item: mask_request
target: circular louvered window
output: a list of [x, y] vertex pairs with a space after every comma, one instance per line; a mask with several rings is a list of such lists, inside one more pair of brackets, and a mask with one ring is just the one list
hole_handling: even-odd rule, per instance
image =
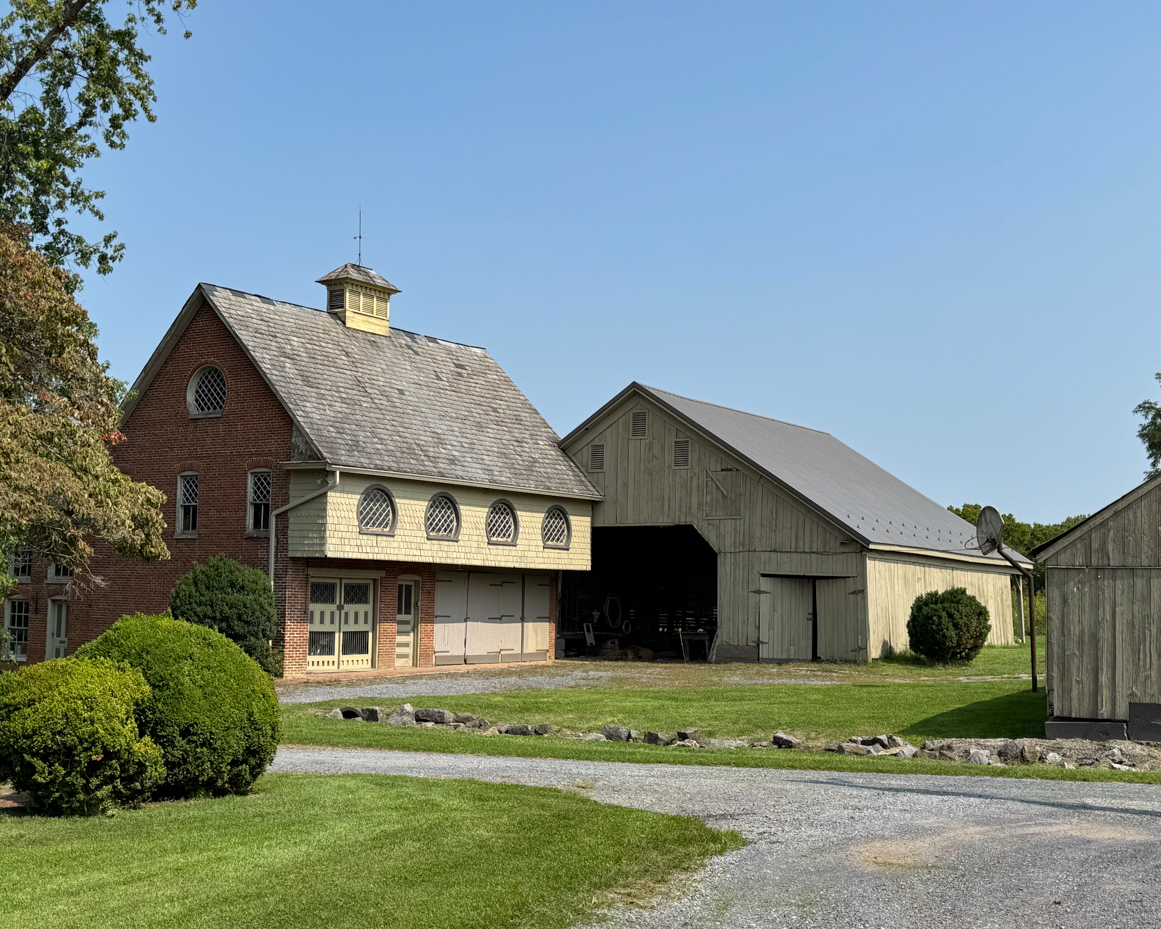
[[391, 497], [383, 488], [373, 487], [364, 491], [359, 500], [358, 507], [358, 521], [360, 530], [368, 532], [390, 533], [394, 527], [394, 509]]
[[490, 508], [487, 514], [485, 527], [489, 542], [511, 544], [515, 543], [517, 531], [516, 518], [513, 508], [507, 503], [503, 501], [496, 501]]
[[208, 366], [199, 370], [191, 380], [187, 393], [187, 405], [192, 415], [210, 415], [219, 414], [223, 411], [226, 399], [226, 382], [223, 374], [218, 367]]
[[440, 494], [432, 498], [428, 505], [425, 517], [425, 527], [429, 538], [457, 539], [459, 531], [459, 515], [455, 504], [449, 496]]
[[542, 526], [542, 539], [545, 547], [569, 548], [571, 534], [570, 523], [567, 515], [561, 507], [552, 507], [545, 515]]

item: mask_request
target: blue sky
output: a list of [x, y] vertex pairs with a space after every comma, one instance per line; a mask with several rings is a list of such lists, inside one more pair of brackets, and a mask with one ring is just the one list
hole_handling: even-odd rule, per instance
[[632, 380], [828, 431], [941, 503], [984, 502], [1040, 522], [1097, 509], [1137, 484], [1146, 465], [1131, 408], [1161, 392], [1151, 376], [1161, 369], [1161, 5], [1125, 3], [816, 4], [232, 2], [201, 0], [185, 42], [177, 29], [152, 41], [159, 122], [135, 126], [128, 149], [102, 157], [84, 177], [107, 191], [108, 224], [127, 242], [127, 257], [109, 278], [90, 277], [82, 294], [116, 376], [133, 380], [198, 280], [321, 307], [319, 276], [355, 256], [356, 209], [363, 206], [363, 261], [403, 290], [391, 303], [394, 325], [488, 348], [561, 435]]

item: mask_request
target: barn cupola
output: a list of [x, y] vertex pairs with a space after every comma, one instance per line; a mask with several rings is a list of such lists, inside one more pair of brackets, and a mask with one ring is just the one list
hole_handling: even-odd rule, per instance
[[347, 327], [385, 335], [389, 333], [389, 307], [391, 295], [401, 292], [394, 285], [370, 269], [357, 264], [347, 263], [317, 280], [327, 289], [327, 311], [338, 317]]

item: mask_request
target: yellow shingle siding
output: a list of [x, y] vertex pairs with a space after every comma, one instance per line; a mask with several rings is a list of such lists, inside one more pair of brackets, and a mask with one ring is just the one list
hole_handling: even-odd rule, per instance
[[[290, 512], [289, 535], [291, 557], [324, 557], [426, 562], [440, 564], [535, 570], [589, 570], [591, 565], [591, 503], [532, 494], [521, 494], [446, 485], [434, 482], [376, 478], [344, 473], [338, 488]], [[363, 491], [372, 486], [383, 486], [393, 497], [396, 511], [393, 535], [360, 532], [357, 517], [358, 502]], [[459, 510], [462, 522], [457, 541], [428, 539], [424, 522], [428, 503], [437, 492], [451, 495]], [[517, 514], [518, 530], [516, 545], [489, 544], [484, 527], [487, 511], [497, 499], [509, 502]], [[553, 506], [560, 506], [568, 513], [572, 538], [568, 550], [545, 548], [540, 534], [544, 514]], [[298, 472], [292, 480], [291, 500], [317, 489], [321, 473]]]

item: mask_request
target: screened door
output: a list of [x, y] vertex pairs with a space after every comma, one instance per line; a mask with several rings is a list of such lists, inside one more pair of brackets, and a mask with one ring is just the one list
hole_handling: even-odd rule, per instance
[[340, 642], [339, 669], [371, 668], [373, 663], [373, 625], [372, 582], [363, 580], [357, 581], [343, 580], [341, 584], [341, 604], [342, 622]]
[[759, 624], [760, 637], [759, 657], [764, 660], [787, 661], [811, 661], [813, 654], [814, 604], [812, 579], [772, 577], [762, 576], [761, 581]]
[[468, 576], [466, 572], [439, 572], [436, 576], [434, 641], [434, 660], [436, 665], [449, 664], [463, 664], [465, 659]]
[[52, 659], [65, 657], [67, 650], [68, 620], [69, 605], [67, 600], [61, 599], [54, 599], [49, 601], [49, 609], [46, 659]]
[[313, 579], [310, 584], [310, 602], [308, 608], [308, 670], [319, 671], [372, 668], [374, 663], [374, 622], [373, 583], [366, 580], [327, 580]]
[[310, 585], [310, 601], [308, 609], [308, 625], [309, 631], [307, 668], [315, 671], [338, 670], [338, 633], [341, 628], [339, 621], [339, 582], [335, 580], [311, 580]]
[[397, 590], [397, 608], [396, 667], [411, 667], [416, 665], [415, 656], [415, 633], [418, 623], [418, 600], [417, 596], [418, 584], [413, 581], [400, 581]]

